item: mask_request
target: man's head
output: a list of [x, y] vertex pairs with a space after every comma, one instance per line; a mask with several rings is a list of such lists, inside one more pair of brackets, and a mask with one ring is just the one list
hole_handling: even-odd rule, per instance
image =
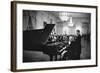
[[70, 36], [69, 39], [70, 42], [74, 41], [74, 37], [72, 36]]
[[80, 35], [80, 30], [76, 30], [76, 34], [79, 35]]

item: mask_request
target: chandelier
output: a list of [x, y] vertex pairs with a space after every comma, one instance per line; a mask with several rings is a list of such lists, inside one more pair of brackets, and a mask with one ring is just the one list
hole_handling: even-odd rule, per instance
[[67, 14], [67, 12], [60, 12], [59, 14], [59, 18], [63, 21], [67, 21], [69, 18]]
[[60, 12], [59, 14], [59, 18], [63, 21], [64, 21], [68, 22], [68, 26], [72, 27], [73, 26], [74, 26], [72, 19], [72, 17], [67, 15], [69, 14], [66, 12]]

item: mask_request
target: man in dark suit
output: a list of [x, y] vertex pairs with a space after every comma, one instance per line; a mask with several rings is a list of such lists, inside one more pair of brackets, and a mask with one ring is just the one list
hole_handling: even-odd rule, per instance
[[75, 41], [76, 45], [75, 43], [75, 57], [76, 61], [78, 59], [80, 59], [81, 49], [81, 39], [80, 30], [76, 30], [76, 34], [77, 34]]
[[80, 60], [81, 50], [81, 39], [80, 30], [76, 30], [76, 37], [74, 38], [73, 36], [74, 39], [71, 40], [71, 43], [67, 49], [69, 50], [69, 60]]
[[64, 54], [62, 59], [65, 60], [66, 60], [66, 57], [68, 57], [68, 60], [80, 60], [81, 48], [81, 39], [80, 30], [76, 30], [76, 34], [77, 34], [76, 38], [73, 36], [74, 37], [70, 36], [69, 39], [69, 43], [70, 41], [68, 48], [67, 46], [65, 50], [66, 50], [68, 51]]
[[75, 53], [76, 49], [75, 50], [76, 42], [74, 41], [74, 37], [72, 36], [70, 36], [69, 39], [69, 44], [70, 45], [66, 46], [65, 51], [66, 51], [68, 52], [64, 53], [63, 58], [61, 59], [66, 60], [66, 58], [69, 60], [74, 60], [76, 56], [75, 57]]

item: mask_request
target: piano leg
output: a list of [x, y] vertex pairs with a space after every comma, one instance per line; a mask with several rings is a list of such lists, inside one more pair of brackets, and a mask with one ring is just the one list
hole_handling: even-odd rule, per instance
[[50, 55], [50, 61], [53, 61], [53, 55]]

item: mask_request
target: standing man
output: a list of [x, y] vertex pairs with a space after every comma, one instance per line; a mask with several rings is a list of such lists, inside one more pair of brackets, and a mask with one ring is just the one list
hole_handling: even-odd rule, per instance
[[76, 43], [75, 48], [75, 59], [77, 60], [78, 59], [79, 60], [80, 59], [81, 51], [81, 39], [80, 30], [76, 30], [76, 34], [77, 34], [75, 42]]

